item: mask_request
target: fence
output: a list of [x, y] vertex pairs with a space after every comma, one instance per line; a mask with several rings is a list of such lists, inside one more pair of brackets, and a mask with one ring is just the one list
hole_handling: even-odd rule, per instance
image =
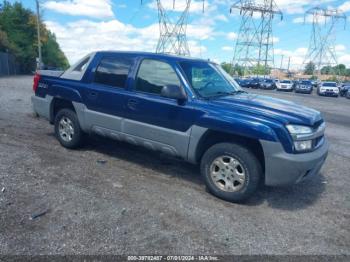
[[13, 75], [15, 75], [19, 73], [19, 67], [15, 60], [15, 58], [12, 54], [1, 52], [0, 53], [0, 76]]

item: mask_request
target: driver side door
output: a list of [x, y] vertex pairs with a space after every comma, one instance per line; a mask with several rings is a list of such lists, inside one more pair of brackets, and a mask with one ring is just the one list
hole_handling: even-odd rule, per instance
[[180, 104], [176, 99], [167, 98], [161, 96], [162, 87], [166, 85], [172, 85], [183, 86], [173, 66], [167, 62], [153, 59], [146, 58], [140, 62], [134, 84], [134, 89], [131, 96], [127, 98], [126, 104], [127, 110], [127, 119], [125, 119], [125, 133], [143, 139], [145, 144], [147, 142], [149, 147], [156, 147], [171, 154], [183, 157], [187, 157], [187, 151], [193, 119], [192, 108], [189, 101]]

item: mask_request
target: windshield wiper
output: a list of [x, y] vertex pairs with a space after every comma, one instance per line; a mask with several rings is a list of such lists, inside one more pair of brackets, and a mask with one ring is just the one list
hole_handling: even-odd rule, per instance
[[213, 93], [208, 96], [208, 98], [220, 96], [223, 96], [234, 95], [242, 93], [247, 93], [246, 91], [240, 90], [234, 90], [236, 91], [226, 92], [220, 91]]

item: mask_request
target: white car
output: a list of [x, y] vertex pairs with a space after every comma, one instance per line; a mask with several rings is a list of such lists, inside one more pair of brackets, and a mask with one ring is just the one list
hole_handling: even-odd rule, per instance
[[292, 91], [293, 89], [293, 82], [291, 80], [285, 79], [287, 80], [282, 80], [276, 83], [276, 87], [278, 91], [283, 91], [281, 90], [288, 91]]
[[318, 95], [329, 96], [333, 96], [338, 97], [340, 91], [338, 86], [336, 82], [322, 82], [319, 88], [318, 89]]

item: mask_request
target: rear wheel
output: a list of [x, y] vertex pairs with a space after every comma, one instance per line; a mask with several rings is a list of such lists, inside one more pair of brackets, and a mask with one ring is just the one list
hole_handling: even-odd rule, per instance
[[61, 145], [67, 148], [73, 149], [78, 147], [81, 145], [83, 138], [83, 132], [80, 127], [78, 119], [75, 112], [70, 109], [61, 109], [57, 114], [54, 121], [55, 127], [55, 134]]
[[251, 196], [256, 190], [262, 175], [262, 170], [260, 162], [252, 152], [246, 148], [238, 144], [232, 143], [219, 143], [208, 149], [203, 156], [201, 162], [201, 172], [204, 177], [206, 185], [209, 191], [216, 196], [225, 200], [236, 202], [240, 202], [245, 200]]

